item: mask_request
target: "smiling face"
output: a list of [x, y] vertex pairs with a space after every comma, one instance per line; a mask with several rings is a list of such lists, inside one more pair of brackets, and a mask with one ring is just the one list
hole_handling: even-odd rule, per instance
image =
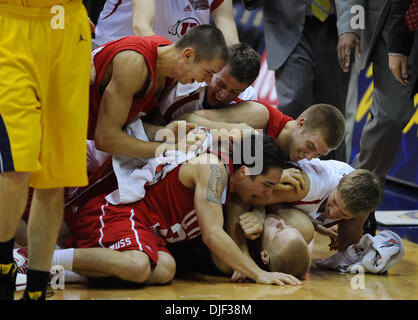
[[323, 134], [320, 130], [315, 130], [311, 131], [306, 129], [304, 119], [299, 119], [297, 125], [296, 130], [292, 135], [291, 140], [289, 146], [289, 159], [292, 161], [298, 161], [302, 159], [310, 160], [313, 158], [319, 158], [319, 157], [327, 154], [330, 150], [325, 141]]
[[326, 203], [324, 211], [324, 216], [329, 219], [333, 220], [338, 219], [348, 219], [352, 218], [352, 214], [346, 209], [345, 208], [343, 200], [341, 196], [341, 194], [336, 187], [333, 191], [329, 196]]
[[255, 198], [259, 197], [268, 196], [272, 194], [275, 185], [279, 183], [282, 173], [282, 169], [278, 168], [270, 168], [267, 173], [259, 175], [253, 176], [248, 175], [248, 168], [244, 166], [239, 169], [239, 172], [235, 173], [237, 174], [236, 192], [239, 198], [245, 203], [249, 203]]
[[248, 84], [240, 82], [239, 80], [230, 73], [230, 67], [227, 65], [222, 68], [222, 70], [214, 75], [211, 82], [208, 85], [207, 92], [207, 96], [206, 94], [208, 104], [214, 107], [223, 107], [227, 105], [236, 98], [242, 92], [248, 87]]

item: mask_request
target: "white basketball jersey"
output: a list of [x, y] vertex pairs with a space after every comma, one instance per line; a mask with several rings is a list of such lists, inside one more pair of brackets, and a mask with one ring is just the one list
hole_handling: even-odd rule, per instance
[[[202, 24], [209, 24], [211, 12], [217, 8], [224, 0], [156, 0], [156, 13], [154, 27], [155, 34], [163, 36], [174, 43], [192, 27]], [[95, 41], [96, 45], [101, 45], [109, 41], [118, 39], [125, 36], [133, 35], [132, 24], [132, 5], [131, 0], [107, 0], [102, 11], [99, 16], [95, 31]]]
[[308, 176], [310, 180], [310, 189], [307, 195], [302, 200], [295, 203], [294, 207], [302, 211], [309, 216], [314, 223], [324, 225], [324, 226], [335, 223], [337, 220], [326, 219], [322, 213], [317, 211], [321, 205], [328, 197], [338, 184], [341, 178], [354, 170], [352, 167], [344, 162], [333, 160], [325, 160], [313, 159], [309, 161], [304, 159], [297, 162], [296, 165], [304, 171]]
[[[203, 109], [203, 104], [207, 88], [206, 83], [202, 83], [194, 82], [195, 83], [183, 85], [179, 83], [163, 95], [159, 100], [158, 108], [160, 119], [154, 122], [162, 125], [175, 119], [185, 113]], [[229, 103], [234, 104], [241, 101], [257, 100], [257, 93], [253, 87], [249, 86], [234, 100]]]

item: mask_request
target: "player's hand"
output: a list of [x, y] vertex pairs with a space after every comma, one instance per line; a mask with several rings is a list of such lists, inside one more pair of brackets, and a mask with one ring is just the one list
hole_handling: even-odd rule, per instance
[[276, 272], [267, 272], [263, 271], [263, 272], [259, 274], [259, 275], [256, 280], [255, 278], [256, 283], [263, 284], [271, 284], [280, 285], [280, 286], [288, 284], [293, 285], [298, 285], [303, 283], [300, 280], [293, 276], [289, 274], [282, 273]]
[[402, 84], [405, 86], [409, 85], [408, 84], [407, 77], [408, 79], [407, 60], [407, 56], [403, 55], [389, 55], [389, 68], [393, 74], [396, 79]]
[[327, 229], [328, 233], [328, 235], [331, 241], [329, 245], [330, 250], [337, 250], [338, 248], [338, 225], [335, 225]]
[[180, 121], [174, 121], [166, 125], [163, 130], [165, 131], [164, 137], [167, 139], [163, 140], [168, 143], [177, 143], [186, 137], [187, 134], [192, 130], [197, 128], [197, 124], [187, 122], [183, 120], [178, 120]]
[[300, 170], [296, 168], [289, 168], [284, 170], [279, 184], [275, 188], [281, 191], [288, 191], [295, 190], [297, 193], [301, 190], [305, 190], [306, 186], [306, 184], [305, 180], [302, 175]]
[[[257, 135], [258, 133], [255, 129], [245, 123], [236, 123], [238, 124], [234, 124], [234, 128], [229, 130], [225, 129], [225, 130], [222, 129], [218, 130], [219, 139], [224, 141], [227, 137], [228, 138], [230, 143], [234, 141], [240, 141], [251, 135]], [[230, 147], [232, 146], [231, 144]]]
[[238, 129], [241, 131], [242, 135], [242, 139], [244, 139], [249, 136], [252, 135], [257, 135], [258, 133], [259, 132], [247, 124], [245, 123], [239, 123], [238, 125]]
[[237, 283], [241, 283], [246, 281], [247, 277], [239, 272], [238, 271], [234, 271], [233, 275], [231, 277], [231, 282]]
[[260, 216], [256, 214], [251, 211], [249, 211], [239, 216], [239, 222], [244, 233], [245, 237], [251, 240], [257, 239], [261, 234], [263, 230], [263, 221]]
[[314, 225], [315, 231], [316, 231], [324, 235], [329, 237], [331, 241], [329, 245], [330, 251], [338, 249], [338, 225], [335, 225], [329, 228], [327, 228], [321, 225], [317, 224]]
[[338, 58], [341, 69], [345, 72], [349, 72], [351, 50], [355, 47], [357, 57], [359, 58], [361, 57], [360, 52], [360, 40], [356, 34], [352, 32], [348, 32], [341, 35], [338, 40], [337, 50]]

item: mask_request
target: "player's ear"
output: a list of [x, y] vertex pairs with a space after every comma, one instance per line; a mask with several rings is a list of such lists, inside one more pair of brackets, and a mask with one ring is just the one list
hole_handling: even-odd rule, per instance
[[303, 118], [299, 118], [301, 119], [297, 120], [297, 128], [301, 129], [303, 128], [305, 124], [305, 119]]
[[250, 171], [248, 167], [246, 166], [241, 166], [240, 169], [241, 176], [244, 178], [249, 175], [250, 175]]
[[268, 252], [265, 250], [264, 250], [259, 254], [261, 255], [261, 259], [264, 265], [268, 265], [270, 261], [270, 257]]
[[194, 52], [193, 48], [188, 47], [183, 50], [183, 58], [184, 62], [188, 63], [193, 61], [194, 59], [195, 52]]

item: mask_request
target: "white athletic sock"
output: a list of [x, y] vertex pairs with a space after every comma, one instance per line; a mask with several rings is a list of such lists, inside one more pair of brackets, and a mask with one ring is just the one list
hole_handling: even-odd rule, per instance
[[72, 271], [65, 270], [65, 283], [82, 282], [86, 281], [87, 279], [87, 277], [82, 276], [77, 273], [76, 273]]
[[74, 248], [69, 248], [71, 249], [55, 250], [52, 258], [52, 262], [51, 266], [57, 265], [61, 265], [65, 270], [72, 271], [73, 262]]

